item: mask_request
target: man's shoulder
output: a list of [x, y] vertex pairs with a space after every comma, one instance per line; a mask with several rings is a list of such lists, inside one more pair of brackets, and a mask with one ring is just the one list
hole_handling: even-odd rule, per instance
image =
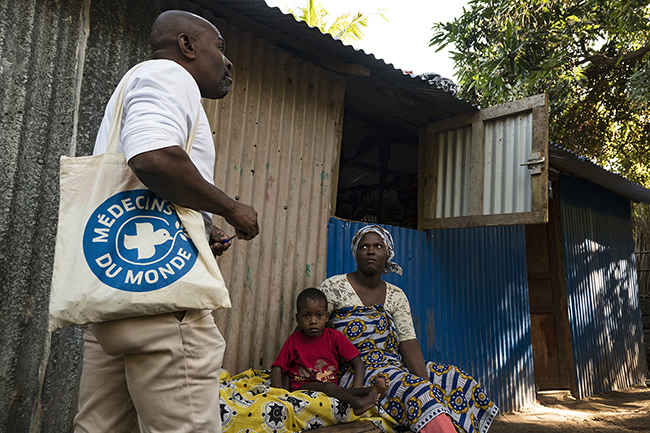
[[152, 82], [163, 88], [173, 91], [174, 88], [184, 88], [191, 89], [200, 94], [198, 86], [190, 73], [183, 67], [179, 64], [173, 61], [165, 59], [154, 59], [145, 61], [133, 67], [133, 73], [129, 81], [130, 86], [136, 86], [140, 85], [150, 87]]
[[190, 77], [192, 76], [179, 64], [171, 60], [163, 59], [151, 59], [142, 62], [134, 66], [134, 76], [150, 74], [152, 73], [165, 72], [186, 74]]

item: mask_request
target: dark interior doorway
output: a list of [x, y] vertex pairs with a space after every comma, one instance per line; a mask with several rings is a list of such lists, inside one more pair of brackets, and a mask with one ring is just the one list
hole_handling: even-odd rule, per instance
[[378, 223], [417, 229], [418, 179], [418, 134], [398, 125], [379, 120], [359, 111], [347, 108], [344, 115], [336, 209], [335, 215], [340, 218], [358, 221]]
[[539, 390], [547, 390], [570, 389], [573, 366], [568, 318], [568, 311], [563, 259], [558, 178], [557, 173], [550, 173], [549, 206], [549, 223], [526, 226], [526, 246], [531, 324], [531, 334], [533, 353], [534, 376], [536, 385]]

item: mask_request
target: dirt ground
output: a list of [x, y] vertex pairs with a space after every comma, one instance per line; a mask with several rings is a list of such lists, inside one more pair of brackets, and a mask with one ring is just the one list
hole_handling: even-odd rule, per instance
[[576, 400], [567, 392], [543, 392], [538, 395], [538, 402], [517, 412], [506, 413], [497, 417], [488, 433], [557, 433], [561, 432], [584, 433], [608, 433], [639, 432], [650, 433], [650, 387], [644, 386], [638, 386], [619, 391], [596, 395], [580, 400]]

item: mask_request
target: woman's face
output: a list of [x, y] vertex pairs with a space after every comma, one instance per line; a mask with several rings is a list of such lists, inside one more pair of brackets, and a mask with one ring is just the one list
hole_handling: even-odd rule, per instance
[[385, 265], [388, 259], [388, 253], [383, 240], [377, 233], [369, 232], [362, 237], [359, 243], [355, 258], [357, 265], [357, 269], [363, 273], [371, 275], [373, 274], [382, 273]]

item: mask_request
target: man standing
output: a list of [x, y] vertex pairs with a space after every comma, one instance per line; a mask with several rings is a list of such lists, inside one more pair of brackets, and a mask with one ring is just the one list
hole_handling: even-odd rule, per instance
[[[142, 63], [126, 82], [123, 112], [114, 113], [116, 93], [110, 99], [95, 144], [95, 154], [104, 153], [111, 121], [116, 114], [122, 116], [119, 151], [124, 154], [135, 175], [153, 192], [169, 202], [202, 211], [212, 252], [217, 256], [228, 248], [227, 236], [211, 224], [211, 213], [222, 215], [240, 239], [250, 240], [258, 234], [257, 212], [251, 207], [235, 201], [213, 185], [215, 153], [210, 126], [200, 102], [201, 97], [219, 99], [227, 95], [232, 81], [232, 65], [225, 55], [225, 43], [218, 29], [207, 20], [184, 11], [166, 11], [155, 20], [151, 34], [152, 60]], [[189, 310], [165, 314], [90, 324], [84, 339], [84, 363], [80, 388], [79, 411], [74, 423], [75, 432], [132, 432], [137, 424], [141, 432], [220, 432], [219, 375], [225, 344], [209, 310]], [[198, 120], [198, 124], [190, 158], [182, 148]]]

